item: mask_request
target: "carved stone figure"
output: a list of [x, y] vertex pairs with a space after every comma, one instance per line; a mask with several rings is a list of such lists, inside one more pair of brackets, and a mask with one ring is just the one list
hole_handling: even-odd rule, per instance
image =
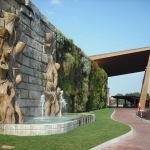
[[23, 123], [23, 117], [17, 101], [17, 95], [15, 90], [16, 84], [18, 84], [22, 81], [21, 76], [19, 73], [20, 65], [16, 63], [16, 58], [23, 50], [26, 44], [22, 42], [18, 42], [21, 33], [19, 28], [16, 26], [18, 21], [19, 21], [19, 17], [14, 14], [3, 11], [3, 13], [5, 24], [5, 29], [4, 27], [0, 27], [0, 123]]
[[[47, 54], [49, 58], [47, 69], [46, 75], [47, 79], [46, 84], [45, 96], [46, 94], [45, 111], [45, 115], [48, 116], [58, 116], [60, 112], [59, 104], [58, 99], [61, 90], [58, 86], [57, 88], [58, 78], [58, 72], [57, 72], [60, 67], [60, 65], [59, 64], [54, 62], [53, 57], [54, 52], [55, 54], [56, 49], [54, 49], [51, 53], [50, 49], [53, 39], [53, 38], [52, 34], [48, 33], [46, 33], [45, 38], [45, 51]], [[50, 54], [47, 53], [50, 52]]]
[[44, 49], [45, 47], [45, 52], [48, 53], [48, 50], [49, 52], [53, 41], [53, 35], [50, 33], [46, 33], [45, 36], [45, 42]]

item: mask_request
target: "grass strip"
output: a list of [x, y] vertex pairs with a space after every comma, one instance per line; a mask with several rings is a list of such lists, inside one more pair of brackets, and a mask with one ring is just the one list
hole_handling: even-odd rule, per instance
[[96, 117], [96, 121], [83, 126], [81, 126], [67, 133], [63, 134], [52, 135], [46, 136], [24, 136], [19, 137], [19, 136], [4, 135], [0, 135], [0, 144], [15, 146], [16, 147], [12, 150], [87, 150], [107, 141], [126, 133], [130, 131], [130, 127], [124, 124], [116, 122], [116, 121], [110, 119], [110, 115], [112, 114], [113, 110], [112, 108], [105, 108], [107, 109], [102, 109], [91, 112], [94, 113]]

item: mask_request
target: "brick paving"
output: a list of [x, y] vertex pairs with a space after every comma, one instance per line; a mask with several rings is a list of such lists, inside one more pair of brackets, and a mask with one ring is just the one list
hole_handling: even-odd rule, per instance
[[114, 111], [113, 119], [117, 120], [118, 121], [129, 125], [132, 126], [133, 130], [133, 134], [125, 139], [114, 144], [113, 145], [106, 148], [103, 150], [150, 150], [150, 122], [147, 122], [140, 119], [134, 116], [134, 115], [137, 110], [138, 109], [132, 108], [115, 108], [115, 113]]

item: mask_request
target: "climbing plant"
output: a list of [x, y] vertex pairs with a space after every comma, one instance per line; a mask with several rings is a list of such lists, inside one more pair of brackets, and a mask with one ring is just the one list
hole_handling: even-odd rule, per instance
[[80, 48], [75, 45], [74, 46], [73, 40], [66, 38], [58, 29], [56, 37], [56, 49], [57, 47], [56, 55], [56, 59], [60, 66], [58, 81], [58, 85], [64, 92], [65, 99], [67, 99], [67, 110], [70, 112], [81, 112], [104, 108], [106, 107], [107, 93], [107, 75], [103, 69], [99, 67], [96, 63], [90, 60], [89, 57], [84, 54]]
[[107, 97], [107, 80], [108, 80], [106, 72], [101, 68], [93, 61], [91, 63], [91, 72], [89, 78], [89, 89], [90, 91], [89, 100], [87, 104], [87, 110], [93, 110], [97, 109], [104, 108], [106, 107]]

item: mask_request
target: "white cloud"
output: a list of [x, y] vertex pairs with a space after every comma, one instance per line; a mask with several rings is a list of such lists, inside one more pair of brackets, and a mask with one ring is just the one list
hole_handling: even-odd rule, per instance
[[59, 5], [60, 4], [60, 0], [51, 0], [52, 5], [53, 4], [55, 4]]
[[51, 11], [47, 10], [46, 11], [47, 13], [51, 15], [54, 15], [55, 13]]

